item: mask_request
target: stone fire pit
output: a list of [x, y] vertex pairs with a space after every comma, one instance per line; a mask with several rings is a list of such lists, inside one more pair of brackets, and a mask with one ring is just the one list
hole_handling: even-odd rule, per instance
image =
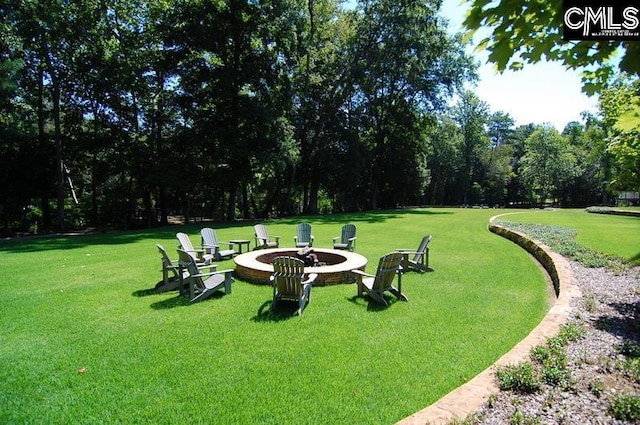
[[[317, 255], [319, 263], [325, 263], [325, 265], [305, 267], [305, 273], [318, 273], [314, 286], [330, 285], [355, 282], [356, 276], [349, 271], [355, 269], [364, 270], [368, 260], [360, 254], [347, 251], [317, 248], [313, 248], [313, 252]], [[238, 277], [253, 283], [268, 284], [269, 278], [273, 271], [272, 260], [279, 256], [288, 256], [295, 257], [299, 249], [289, 248], [276, 248], [253, 251], [238, 255], [233, 259], [236, 265], [235, 272]]]

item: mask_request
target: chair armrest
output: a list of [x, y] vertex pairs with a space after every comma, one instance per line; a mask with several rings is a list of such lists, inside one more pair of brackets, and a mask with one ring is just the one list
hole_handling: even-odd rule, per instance
[[332, 238], [332, 239], [334, 242], [342, 237], [339, 236], [337, 237]]
[[424, 253], [422, 252], [416, 251], [412, 249], [396, 249], [395, 252], [397, 252], [405, 254], [415, 254]]
[[357, 239], [357, 237], [353, 237], [348, 239], [349, 241], [353, 241]]
[[354, 269], [350, 272], [363, 276], [368, 277], [377, 277], [374, 275], [372, 275], [364, 272], [364, 271], [358, 269]]
[[302, 282], [303, 285], [307, 284], [311, 284], [317, 278], [318, 274], [314, 273], [311, 273], [307, 275], [307, 279], [303, 281]]
[[224, 274], [231, 273], [234, 271], [230, 269], [226, 269], [228, 270], [217, 270], [213, 272], [204, 273], [200, 273], [195, 275], [192, 275], [192, 277], [206, 277], [218, 274]]

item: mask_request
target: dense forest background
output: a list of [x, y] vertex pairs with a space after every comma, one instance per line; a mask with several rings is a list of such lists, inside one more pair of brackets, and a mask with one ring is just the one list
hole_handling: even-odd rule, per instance
[[453, 205], [526, 206], [554, 202], [565, 207], [612, 203], [618, 190], [639, 190], [637, 132], [614, 125], [640, 90], [637, 80], [620, 74], [600, 95], [600, 114], [584, 114], [582, 122], [569, 122], [562, 133], [544, 122], [516, 127], [508, 113], [493, 111], [472, 92], [476, 65], [466, 51], [462, 35], [449, 35], [437, 0], [360, 0], [354, 10], [335, 0], [101, 0], [94, 2], [63, 0], [7, 0], [0, 9], [0, 235], [90, 226], [127, 228], [167, 223], [169, 215], [204, 216], [227, 220], [350, 211], [418, 205]]

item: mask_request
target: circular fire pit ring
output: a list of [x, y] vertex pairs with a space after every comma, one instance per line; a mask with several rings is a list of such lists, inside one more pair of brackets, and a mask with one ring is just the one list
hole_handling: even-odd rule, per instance
[[[355, 282], [356, 276], [349, 271], [356, 269], [364, 270], [367, 263], [366, 257], [352, 252], [332, 249], [312, 248], [313, 253], [317, 255], [318, 262], [326, 265], [305, 267], [305, 272], [319, 274], [312, 285], [319, 286]], [[288, 256], [295, 257], [299, 249], [291, 248], [274, 248], [248, 252], [234, 257], [234, 261], [236, 265], [235, 272], [239, 278], [253, 283], [268, 284], [269, 278], [273, 271], [272, 260], [279, 256]]]

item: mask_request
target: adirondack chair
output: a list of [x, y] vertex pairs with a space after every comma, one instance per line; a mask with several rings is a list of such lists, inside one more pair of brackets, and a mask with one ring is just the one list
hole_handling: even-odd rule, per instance
[[[360, 270], [352, 270], [352, 272], [358, 275], [357, 290], [357, 296], [361, 296], [367, 293], [376, 302], [387, 306], [388, 303], [384, 296], [384, 292], [389, 292], [402, 301], [408, 301], [407, 297], [401, 292], [401, 287], [402, 269], [401, 262], [404, 254], [398, 252], [394, 252], [385, 255], [380, 258], [376, 273], [375, 275], [368, 274]], [[398, 277], [398, 288], [393, 286], [393, 281], [396, 274]]]
[[338, 249], [351, 251], [355, 251], [356, 239], [356, 226], [352, 224], [345, 224], [342, 228], [341, 236], [333, 238], [333, 248]]
[[184, 251], [188, 252], [194, 255], [198, 262], [209, 264], [213, 261], [214, 255], [205, 253], [205, 250], [201, 249], [195, 249], [188, 235], [182, 232], [179, 232], [175, 235], [179, 242], [179, 248]]
[[297, 227], [297, 234], [294, 238], [296, 248], [310, 247], [313, 245], [314, 237], [311, 233], [311, 225], [308, 223], [300, 223]]
[[432, 236], [428, 235], [423, 237], [416, 251], [409, 249], [397, 249], [396, 252], [401, 252], [404, 256], [402, 263], [403, 269], [407, 270], [412, 269], [420, 271], [434, 271], [429, 265], [429, 251], [428, 244], [430, 243]]
[[[189, 299], [191, 303], [203, 300], [207, 298], [215, 292], [224, 288], [225, 294], [231, 294], [231, 285], [234, 280], [232, 276], [234, 270], [225, 270], [202, 273], [197, 263], [196, 259], [190, 252], [182, 250], [178, 250], [179, 262], [180, 288], [184, 288], [188, 283], [189, 289]], [[187, 272], [186, 277], [183, 271]]]
[[233, 244], [228, 243], [228, 249], [220, 249], [221, 243], [217, 240], [217, 235], [214, 229], [210, 228], [202, 228], [200, 232], [202, 240], [202, 247], [205, 253], [213, 255], [214, 261], [219, 261], [225, 258], [231, 258], [235, 254], [235, 250], [233, 248]]
[[156, 243], [156, 245], [161, 256], [162, 266], [162, 282], [158, 283], [155, 288], [157, 292], [165, 292], [178, 289], [180, 284], [179, 267], [168, 255], [166, 251], [162, 245]]
[[284, 257], [276, 257], [273, 261], [274, 272], [270, 277], [270, 281], [273, 286], [273, 300], [270, 309], [272, 312], [279, 300], [286, 300], [298, 302], [298, 308], [296, 312], [300, 316], [310, 298], [312, 282], [317, 278], [317, 274], [313, 273], [308, 274], [305, 280], [304, 266], [304, 262], [294, 257]]
[[255, 249], [270, 248], [278, 248], [280, 236], [274, 236], [275, 240], [271, 240], [267, 231], [266, 227], [262, 224], [257, 224], [254, 226], [255, 236]]

